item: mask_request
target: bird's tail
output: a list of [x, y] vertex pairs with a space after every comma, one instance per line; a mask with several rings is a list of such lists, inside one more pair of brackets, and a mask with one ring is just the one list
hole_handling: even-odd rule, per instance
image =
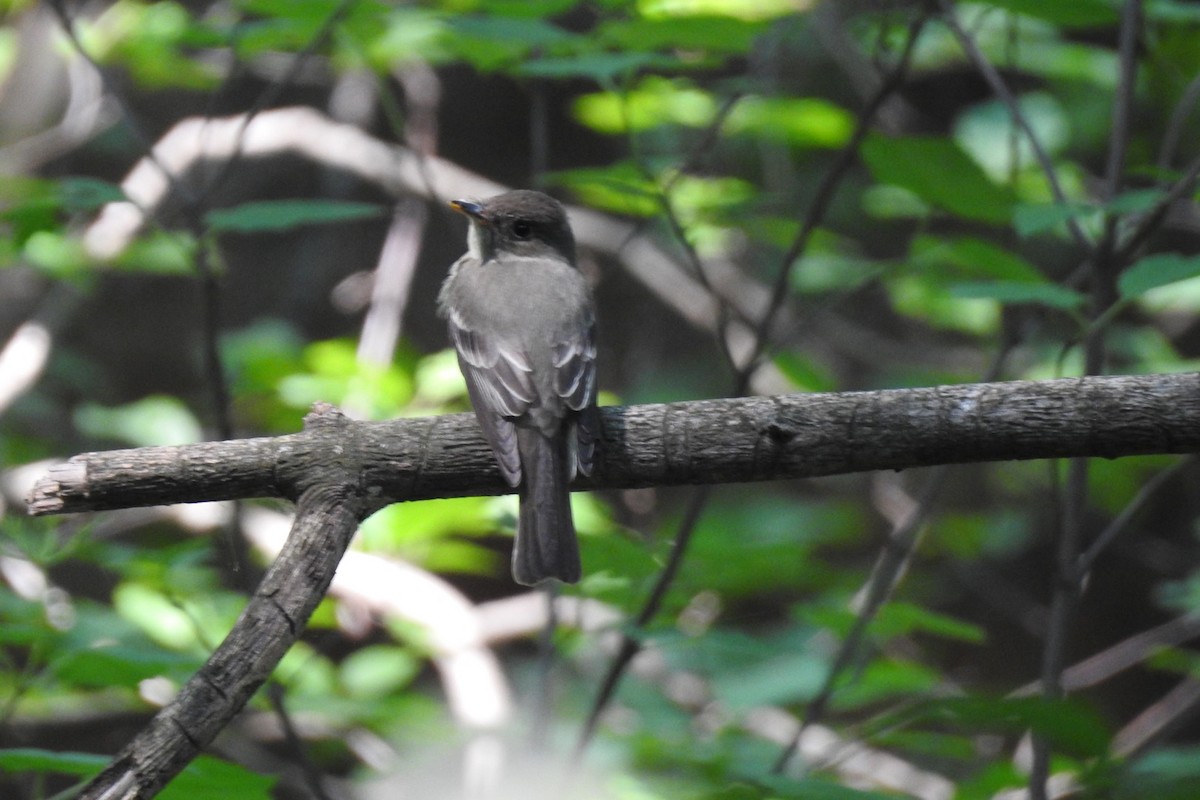
[[517, 432], [522, 471], [519, 520], [512, 564], [514, 578], [518, 583], [534, 586], [550, 577], [568, 583], [578, 582], [581, 573], [580, 556], [569, 502], [570, 454], [565, 433], [549, 438], [536, 429], [517, 427]]

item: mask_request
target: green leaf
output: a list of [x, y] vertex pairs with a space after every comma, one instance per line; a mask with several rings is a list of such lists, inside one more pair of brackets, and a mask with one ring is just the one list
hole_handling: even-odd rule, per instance
[[125, 196], [120, 187], [109, 182], [87, 177], [68, 177], [60, 181], [60, 192], [64, 208], [71, 212], [81, 212], [95, 210], [108, 203], [126, 200]]
[[1015, 198], [1010, 191], [991, 182], [980, 167], [955, 144], [943, 138], [925, 137], [889, 138], [873, 134], [863, 142], [862, 155], [873, 175], [880, 182], [905, 188], [936, 207], [968, 219], [998, 225], [1009, 224]]
[[[653, 53], [633, 52], [601, 52], [567, 57], [541, 58], [529, 61], [513, 70], [515, 74], [549, 79], [589, 78], [603, 84], [610, 83], [619, 77], [629, 75], [643, 69], [677, 71], [684, 65], [677, 58]], [[700, 63], [688, 64], [698, 67]]]
[[1192, 0], [1152, 0], [1146, 4], [1145, 13], [1148, 18], [1159, 22], [1190, 23], [1200, 22], [1200, 7]]
[[211, 211], [204, 217], [210, 229], [217, 232], [258, 233], [265, 232], [280, 232], [307, 225], [354, 221], [382, 216], [386, 212], [383, 207], [375, 204], [324, 200], [280, 200], [252, 202], [229, 208]]
[[986, 4], [1012, 12], [1038, 18], [1056, 24], [1069, 27], [1091, 27], [1113, 25], [1119, 20], [1115, 4], [1107, 0], [1067, 0], [1063, 2], [1046, 2], [1046, 0], [985, 0]]
[[1069, 203], [1065, 204], [1018, 204], [1013, 213], [1013, 224], [1018, 235], [1024, 238], [1055, 229], [1070, 220], [1097, 213], [1097, 209], [1093, 206], [1081, 203]]
[[755, 20], [766, 20], [783, 15], [795, 13], [796, 9], [795, 0], [755, 0], [751, 2], [744, 0], [688, 0], [684, 3], [677, 0], [640, 0], [637, 4], [639, 12], [647, 18], [681, 20], [700, 15], [721, 15], [732, 19]]
[[525, 53], [536, 49], [551, 49], [577, 41], [578, 35], [538, 18], [495, 16], [464, 16], [451, 19], [450, 27], [457, 35], [474, 40], [515, 45]]
[[771, 790], [769, 794], [763, 795], [764, 800], [896, 800], [898, 795], [852, 788], [831, 781], [818, 778], [797, 779], [768, 775], [762, 779], [762, 783]]
[[1160, 253], [1141, 258], [1130, 267], [1118, 278], [1118, 290], [1122, 298], [1136, 298], [1158, 287], [1200, 276], [1200, 255], [1185, 256], [1179, 253]]
[[516, 17], [540, 17], [553, 16], [567, 11], [578, 4], [578, 0], [484, 0], [481, 9], [491, 14]]
[[828, 673], [827, 661], [810, 654], [796, 653], [765, 659], [740, 669], [727, 671], [714, 677], [711, 690], [723, 705], [735, 711], [768, 705], [807, 701], [812, 698], [821, 687]]
[[1035, 304], [1063, 310], [1079, 309], [1086, 301], [1085, 296], [1071, 289], [1054, 284], [1006, 281], [979, 281], [953, 284], [947, 289], [952, 296], [965, 299], [986, 299], [995, 300], [1004, 304]]
[[84, 248], [80, 239], [67, 234], [61, 230], [42, 230], [31, 234], [25, 242], [23, 252], [29, 263], [53, 277], [69, 280], [84, 278], [88, 272], [91, 261]]
[[568, 187], [587, 205], [597, 209], [628, 215], [650, 217], [663, 211], [659, 189], [631, 163], [625, 162], [604, 168], [581, 168], [553, 173], [549, 178], [550, 182]]
[[794, 145], [834, 148], [842, 146], [848, 139], [854, 127], [854, 117], [839, 106], [820, 98], [780, 98], [746, 97], [736, 104], [725, 123], [724, 130], [731, 134], [752, 134]]
[[763, 22], [734, 19], [727, 16], [690, 16], [692, 17], [654, 19], [643, 17], [634, 19], [610, 21], [600, 25], [594, 35], [602, 41], [619, 49], [635, 51], [650, 51], [676, 48], [742, 54], [752, 46], [754, 39], [767, 28]]
[[803, 391], [816, 392], [824, 392], [836, 390], [837, 385], [836, 380], [825, 370], [821, 368], [809, 358], [788, 352], [783, 352], [775, 355], [772, 360], [776, 367], [789, 381], [796, 388]]
[[62, 774], [88, 777], [99, 772], [112, 759], [107, 756], [76, 752], [57, 752], [34, 748], [13, 748], [0, 750], [0, 772], [13, 773], [27, 772], [45, 774]]
[[411, 652], [403, 648], [391, 645], [375, 645], [360, 649], [346, 657], [339, 666], [341, 682], [352, 696], [380, 697], [390, 694], [408, 684], [417, 674], [421, 665]]
[[452, 30], [468, 35], [482, 38], [507, 40], [520, 43], [530, 47], [550, 47], [579, 40], [578, 35], [537, 17], [505, 16], [469, 16], [452, 18], [451, 23]]
[[917, 632], [973, 644], [982, 644], [986, 638], [984, 631], [976, 625], [909, 603], [894, 601], [882, 606], [873, 627], [880, 635], [888, 637], [903, 635]]
[[118, 407], [106, 407], [91, 403], [80, 405], [75, 414], [75, 425], [83, 432], [96, 437], [117, 439], [136, 446], [177, 445], [195, 443], [202, 438], [201, 427], [195, 417], [182, 401], [173, 396], [155, 395]]
[[1107, 726], [1097, 713], [1075, 700], [1050, 701], [1040, 698], [994, 698], [977, 696], [930, 700], [919, 704], [915, 709], [918, 717], [957, 724], [972, 730], [995, 730], [1019, 733], [1029, 728], [1049, 739], [1055, 747], [1080, 756], [1100, 756], [1107, 752], [1109, 741]]
[[1046, 278], [1037, 267], [1027, 260], [989, 241], [972, 237], [945, 239], [933, 236], [918, 236], [913, 241], [911, 248], [913, 262], [923, 265], [953, 267], [955, 275], [992, 278], [1001, 281], [1031, 283], [1046, 283]]
[[54, 673], [60, 679], [79, 686], [100, 688], [121, 686], [135, 688], [140, 681], [157, 676], [168, 675], [182, 681], [202, 666], [203, 658], [167, 651], [148, 642], [134, 642], [129, 644], [108, 644], [74, 652], [54, 666]]
[[633, 88], [625, 92], [607, 91], [584, 95], [576, 100], [573, 110], [575, 116], [584, 124], [602, 133], [611, 134], [647, 130], [670, 124], [692, 127], [705, 127], [715, 118], [718, 103], [709, 92], [695, 87], [686, 80], [651, 76], [641, 81]]
[[1200, 749], [1193, 747], [1173, 747], [1152, 750], [1128, 764], [1121, 770], [1115, 791], [1112, 796], [1118, 800], [1138, 800], [1142, 798], [1153, 798], [1157, 800], [1192, 800], [1200, 795]]
[[273, 796], [271, 791], [278, 779], [276, 776], [258, 774], [241, 766], [208, 756], [199, 756], [190, 764], [156, 796], [161, 800], [227, 800], [232, 797], [241, 800], [269, 800]]
[[1160, 189], [1142, 189], [1125, 192], [1112, 199], [1106, 206], [1108, 210], [1119, 213], [1144, 212], [1154, 208], [1165, 195], [1165, 191]]

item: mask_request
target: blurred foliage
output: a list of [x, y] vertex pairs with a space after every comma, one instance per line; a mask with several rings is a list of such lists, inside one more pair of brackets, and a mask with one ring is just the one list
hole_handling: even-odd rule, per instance
[[[468, 410], [454, 354], [428, 344], [443, 340], [407, 326], [389, 365], [364, 363], [353, 316], [330, 319], [331, 285], [361, 268], [354, 249], [390, 215], [378, 193], [351, 193], [339, 178], [270, 174], [241, 195], [236, 181], [259, 167], [242, 153], [223, 187], [207, 185], [104, 264], [89, 254], [83, 234], [96, 216], [128, 205], [119, 179], [180, 116], [297, 102], [323, 103], [363, 76], [399, 140], [406, 120], [396, 78], [414, 64], [443, 71], [445, 117], [495, 129], [498, 149], [535, 94], [558, 126], [545, 182], [591, 208], [632, 218], [664, 247], [735, 265], [751, 299], [785, 271], [789, 320], [766, 350], [778, 385], [805, 392], [979, 381], [1001, 354], [1004, 380], [1080, 375], [1083, 341], [1102, 329], [1111, 373], [1195, 371], [1200, 363], [1200, 263], [1193, 186], [1163, 219], [1154, 216], [1200, 141], [1191, 83], [1200, 69], [1200, 10], [1184, 0], [1146, 0], [1124, 182], [1111, 197], [1102, 188], [1119, 73], [1117, 0], [992, 0], [954, 5], [959, 22], [1014, 89], [1025, 127], [982, 84], [948, 25], [934, 18], [923, 27], [906, 84], [884, 105], [801, 253], [790, 250], [822, 179], [853, 139], [869, 91], [895, 65], [920, 4], [723, 0], [287, 0], [240, 0], [219, 4], [118, 0], [73, 10], [78, 41], [109, 78], [102, 122], [84, 136], [53, 122], [72, 101], [41, 89], [25, 96], [29, 120], [0, 95], [0, 275], [3, 336], [33, 313], [29, 296], [67, 298], [42, 380], [0, 412], [0, 465], [7, 477], [31, 461], [96, 449], [186, 443], [213, 435], [211, 374], [204, 372], [202, 314], [209, 279], [234, 309], [216, 341], [237, 436], [290, 434], [315, 401], [370, 421]], [[605, 605], [649, 650], [649, 666], [624, 680], [593, 749], [598, 797], [851, 800], [903, 796], [926, 777], [958, 798], [990, 798], [1028, 782], [1014, 754], [1030, 730], [1054, 745], [1054, 771], [1069, 774], [1083, 797], [1200, 797], [1196, 721], [1181, 712], [1174, 731], [1128, 755], [1116, 746], [1138, 713], [1156, 710], [1164, 679], [1195, 682], [1200, 660], [1177, 642], [1157, 648], [1126, 682], [1053, 702], [1013, 693], [1038, 674], [1065, 467], [1023, 462], [959, 467], [948, 476], [902, 582], [864, 628], [857, 657], [840, 669], [839, 648], [858, 629], [865, 585], [898, 514], [929, 475], [904, 476], [898, 502], [875, 477], [717, 490], [661, 612], [644, 631], [630, 627], [667, 558], [684, 513], [679, 491], [607, 492], [573, 498], [586, 577], [566, 594]], [[45, 797], [103, 767], [91, 740], [71, 732], [150, 714], [195, 671], [232, 625], [246, 598], [236, 587], [261, 564], [237, 564], [214, 522], [161, 513], [28, 521], [9, 503], [0, 515], [0, 795]], [[395, 616], [368, 627], [354, 604], [327, 598], [273, 677], [305, 729], [314, 765], [355, 785], [463, 744], [432, 665], [434, 632]], [[1153, 494], [1095, 566], [1069, 651], [1079, 661], [1174, 616], [1200, 613], [1194, 463]], [[355, 549], [437, 573], [473, 603], [509, 594], [507, 557], [514, 498], [448, 498], [385, 508], [363, 523]], [[675, 399], [730, 384], [701, 333], [659, 306], [645, 316], [601, 307], [603, 356], [625, 366], [607, 402]], [[0, 1], [0, 78], [19, 88], [30, 70], [72, 87], [87, 67], [43, 4]], [[577, 631], [564, 619], [552, 743], [568, 748], [610, 658], [604, 631]], [[1177, 459], [1151, 456], [1093, 463], [1088, 476], [1088, 530], [1097, 535]], [[272, 797], [275, 777], [202, 756], [161, 797]], [[1088, 258], [1068, 226], [1095, 240], [1125, 236], [1150, 220], [1152, 233], [1120, 268], [1110, 308], [1096, 309], [1079, 273]], [[826, 713], [812, 730], [831, 746], [781, 774], [774, 767], [794, 723], [816, 702]], [[526, 700], [543, 675], [529, 647], [495, 648]], [[52, 127], [68, 144], [52, 157], [21, 159], [55, 137], [37, 138]], [[1052, 161], [1063, 195], [1056, 198], [1033, 143]], [[894, 782], [887, 767], [900, 765], [914, 780]], [[469, 137], [474, 159], [494, 144]]]

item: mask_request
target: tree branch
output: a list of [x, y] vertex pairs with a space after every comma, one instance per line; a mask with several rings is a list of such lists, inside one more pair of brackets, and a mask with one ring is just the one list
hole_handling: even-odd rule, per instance
[[[710, 400], [602, 409], [602, 461], [590, 479], [576, 481], [578, 490], [796, 479], [883, 469], [904, 469], [938, 464], [1068, 457], [1113, 457], [1200, 451], [1200, 373], [969, 384], [912, 389]], [[298, 499], [306, 490], [352, 477], [369, 510], [397, 501], [510, 492], [470, 414], [374, 422], [349, 422], [327, 405], [314, 410], [307, 430], [286, 436], [82, 454], [52, 468], [34, 487], [29, 498], [30, 514], [49, 514], [174, 503], [270, 496]]]
[[[170, 704], [161, 710], [79, 795], [82, 800], [152, 797], [195, 758], [245, 705], [297, 639], [328, 586], [365, 510], [361, 497], [356, 496], [352, 480], [311, 487], [300, 499], [291, 535], [228, 636]], [[314, 426], [329, 424], [329, 418], [314, 419]], [[350, 425], [342, 417], [339, 426]]]

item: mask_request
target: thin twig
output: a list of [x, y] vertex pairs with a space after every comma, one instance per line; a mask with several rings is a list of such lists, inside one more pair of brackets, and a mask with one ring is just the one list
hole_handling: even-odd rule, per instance
[[99, 63], [86, 49], [75, 31], [73, 19], [67, 11], [64, 0], [53, 0], [49, 4], [58, 19], [63, 30], [75, 52], [86, 60], [99, 77], [104, 90], [119, 110], [122, 119], [147, 159], [157, 167], [174, 192], [178, 192], [185, 202], [191, 202], [194, 198], [189, 187], [182, 182], [156, 158], [153, 146], [149, 137], [138, 123], [135, 116], [120, 94], [115, 90], [108, 74]]
[[[792, 271], [807, 244], [809, 235], [826, 213], [836, 188], [853, 162], [858, 147], [887, 96], [896, 91], [903, 83], [917, 39], [928, 18], [924, 15], [913, 22], [902, 56], [862, 113], [855, 131], [827, 173], [801, 225], [800, 232], [783, 258], [770, 303], [755, 328], [752, 354], [737, 371], [734, 394], [743, 395], [757, 366], [756, 361], [765, 348], [764, 340], [782, 306]], [[623, 634], [619, 648], [595, 698], [576, 745], [574, 758], [577, 763], [594, 735], [600, 717], [610, 702], [622, 677], [642, 646], [637, 636], [655, 616], [681, 565], [694, 530], [711, 496], [709, 487], [701, 487], [692, 496], [679, 527], [669, 557], [649, 597], [639, 613], [632, 631]]]
[[923, 14], [910, 23], [905, 46], [895, 67], [880, 85], [865, 107], [848, 141], [839, 152], [819, 183], [811, 205], [795, 237], [781, 259], [781, 266], [774, 283], [768, 305], [753, 333], [754, 349], [747, 360], [735, 388], [735, 394], [739, 395], [745, 392], [766, 345], [767, 335], [787, 296], [792, 273], [801, 255], [806, 249], [812, 233], [824, 218], [843, 178], [855, 161], [861, 144], [871, 129], [874, 119], [889, 97], [899, 89], [907, 75], [907, 71], [920, 34], [929, 18]]
[[[969, 60], [976, 68], [997, 97], [1007, 108], [1014, 121], [1027, 136], [1032, 150], [1041, 167], [1056, 201], [1061, 204], [1067, 203], [1068, 199], [1049, 156], [1022, 110], [1017, 99], [996, 68], [992, 65], [973, 38], [956, 19], [953, 4], [948, 0], [937, 0], [943, 13], [942, 19], [955, 37]], [[1066, 223], [1069, 231], [1079, 246], [1090, 251], [1094, 245], [1076, 218], [1070, 217]]]
[[1174, 108], [1164, 133], [1156, 164], [1157, 171], [1163, 176], [1169, 171], [1177, 153], [1187, 121], [1200, 99], [1200, 74], [1197, 74], [1189, 83], [1182, 93], [1180, 99]]
[[1122, 262], [1128, 262], [1134, 254], [1159, 227], [1174, 203], [1193, 190], [1200, 175], [1200, 157], [1196, 157], [1189, 165], [1185, 172], [1158, 201], [1151, 210], [1140, 219], [1135, 228], [1126, 235], [1114, 252], [1114, 258]]
[[1137, 67], [1137, 53], [1138, 35], [1141, 25], [1141, 0], [1128, 0], [1123, 7], [1118, 45], [1119, 59], [1118, 83], [1112, 114], [1112, 124], [1105, 170], [1102, 199], [1106, 202], [1111, 201], [1119, 192], [1125, 167], [1126, 156], [1131, 135], [1130, 128]]
[[1101, 553], [1123, 532], [1127, 529], [1136, 515], [1163, 485], [1194, 463], [1196, 457], [1188, 457], [1179, 460], [1170, 467], [1159, 472], [1141, 486], [1137, 494], [1105, 528], [1078, 558], [1075, 567], [1075, 582], [1082, 582]]
[[[1079, 570], [1086, 527], [1085, 511], [1088, 499], [1089, 460], [1077, 457], [1069, 462], [1057, 552], [1056, 580], [1047, 625], [1041, 671], [1042, 695], [1047, 701], [1064, 697], [1063, 675], [1066, 665], [1067, 641], [1075, 613], [1083, 594], [1083, 572]], [[1126, 0], [1122, 13], [1119, 40], [1121, 72], [1115, 101], [1102, 199], [1108, 202], [1115, 196], [1121, 184], [1130, 134], [1129, 120], [1137, 68], [1136, 47], [1141, 20], [1141, 0]], [[1116, 279], [1124, 262], [1116, 254], [1118, 217], [1110, 215], [1106, 218], [1104, 235], [1087, 262], [1091, 285], [1089, 315], [1094, 322], [1116, 301]], [[1033, 800], [1046, 800], [1052, 754], [1049, 739], [1039, 734], [1034, 734], [1028, 789]], [[1106, 326], [1091, 325], [1084, 338], [1084, 375], [1103, 373], [1106, 359]]]
[[325, 789], [321, 773], [315, 765], [304, 745], [303, 740], [297, 731], [285, 703], [285, 687], [275, 680], [269, 680], [265, 688], [264, 693], [280, 723], [285, 742], [297, 761], [307, 789], [318, 800], [333, 800]]
[[[356, 0], [343, 0], [328, 16], [304, 48], [297, 53], [280, 79], [269, 84], [242, 116], [241, 126], [242, 132], [259, 113], [273, 104], [287, 87], [292, 83], [309, 57], [327, 42], [338, 24], [344, 17]], [[236, 164], [240, 161], [242, 152], [239, 146], [218, 168], [211, 178], [205, 182], [194, 204], [201, 205], [222, 185]], [[238, 139], [239, 143], [241, 139], [240, 133]]]
[[[643, 605], [632, 627], [641, 632], [656, 615], [681, 565], [692, 534], [706, 506], [712, 486], [701, 486], [693, 493], [674, 541], [671, 552], [647, 600]], [[605, 675], [576, 744], [573, 759], [577, 763], [594, 735], [601, 715], [611, 700], [616, 688], [632, 660], [642, 649], [642, 640], [627, 632], [622, 637], [618, 652]]]

